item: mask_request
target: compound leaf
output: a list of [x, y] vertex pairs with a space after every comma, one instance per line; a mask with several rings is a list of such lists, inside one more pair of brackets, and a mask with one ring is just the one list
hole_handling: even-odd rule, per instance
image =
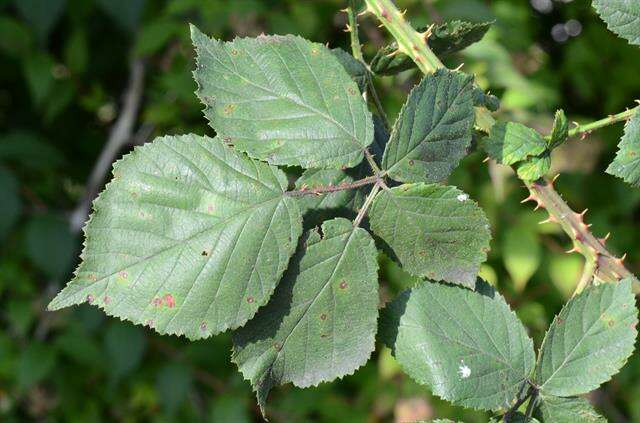
[[640, 45], [640, 3], [636, 0], [593, 0], [593, 6], [599, 15], [606, 23], [608, 28], [616, 34], [628, 40], [631, 44]]
[[540, 404], [538, 410], [543, 422], [547, 423], [572, 423], [576, 422], [591, 423], [606, 423], [606, 419], [597, 413], [589, 402], [589, 401], [583, 398], [577, 397], [564, 398], [551, 396], [543, 396]]
[[353, 167], [363, 160], [363, 150], [373, 141], [373, 125], [371, 115], [356, 85], [335, 57], [325, 46], [294, 36], [261, 36], [257, 38], [239, 38], [231, 42], [223, 42], [207, 37], [192, 25], [191, 33], [197, 54], [197, 65], [194, 75], [198, 85], [197, 95], [205, 105], [205, 115], [220, 137], [251, 156], [278, 165], [298, 165], [304, 167], [330, 168]]
[[618, 146], [619, 149], [614, 160], [609, 166], [606, 171], [610, 174], [621, 178], [628, 183], [636, 187], [640, 186], [640, 114], [636, 111], [631, 119], [626, 123], [624, 136]]
[[293, 253], [302, 230], [300, 212], [294, 199], [284, 195], [288, 181], [283, 172], [264, 163], [254, 161], [224, 145], [220, 140], [192, 135], [159, 138], [152, 143], [137, 148], [114, 165], [114, 178], [94, 204], [94, 212], [85, 229], [86, 241], [81, 263], [73, 279], [48, 306], [53, 310], [88, 301], [104, 309], [107, 314], [150, 326], [162, 334], [183, 334], [192, 339], [202, 338], [242, 325], [254, 315], [259, 307], [267, 302]]
[[638, 320], [634, 297], [631, 287], [631, 278], [620, 282], [589, 287], [570, 300], [556, 317], [550, 327], [543, 342], [536, 370], [536, 381], [543, 395], [568, 396], [578, 395], [591, 391], [610, 379], [624, 364], [633, 351], [637, 332], [635, 327]]
[[472, 77], [456, 71], [440, 70], [434, 74], [426, 77], [412, 90], [395, 123], [383, 157], [383, 167], [387, 170], [390, 177], [400, 182], [436, 182], [447, 178], [465, 154], [471, 142], [474, 118]]
[[263, 409], [268, 393], [273, 386], [290, 382], [299, 387], [306, 387], [349, 374], [365, 363], [373, 350], [378, 317], [377, 268], [377, 254], [373, 240], [365, 230], [354, 226], [349, 220], [339, 218], [323, 223], [321, 232], [316, 230], [310, 232], [306, 241], [293, 260], [271, 301], [244, 327], [235, 333], [233, 359], [245, 377], [251, 381], [257, 394], [259, 404]]
[[474, 286], [480, 263], [486, 259], [491, 236], [488, 222], [482, 210], [465, 194], [456, 188], [432, 184], [406, 184], [401, 186], [380, 192], [375, 199], [369, 214], [372, 231], [389, 245], [406, 271], [417, 276], [425, 276], [435, 280], [442, 280], [470, 287]]
[[[460, 51], [472, 44], [481, 40], [490, 27], [493, 22], [477, 23], [473, 23], [462, 21], [452, 21], [435, 26], [432, 30], [427, 42], [432, 51], [439, 57], [443, 57], [449, 54]], [[386, 75], [393, 75], [405, 70], [416, 67], [415, 63], [408, 55], [401, 53], [394, 54], [398, 48], [397, 43], [393, 43], [379, 50], [370, 65], [372, 71], [377, 74]], [[424, 27], [422, 31], [427, 30]]]
[[426, 281], [419, 286], [404, 292], [386, 309], [381, 320], [381, 332], [392, 349], [403, 370], [419, 383], [427, 385], [435, 394], [455, 404], [478, 409], [492, 410], [510, 407], [535, 366], [535, 359], [532, 340], [528, 337], [524, 327], [502, 297], [483, 281], [478, 279], [477, 291]]
[[531, 157], [517, 165], [517, 174], [520, 179], [532, 181], [542, 177], [549, 172], [551, 165], [551, 158], [549, 152], [545, 152], [539, 156]]
[[511, 165], [524, 160], [531, 156], [537, 156], [545, 152], [547, 145], [542, 136], [536, 131], [521, 124], [512, 122], [494, 124], [489, 136], [485, 138], [485, 149], [491, 158], [495, 159], [499, 163], [507, 165]]

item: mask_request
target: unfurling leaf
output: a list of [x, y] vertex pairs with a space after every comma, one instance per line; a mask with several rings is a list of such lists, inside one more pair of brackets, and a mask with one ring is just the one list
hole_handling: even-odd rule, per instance
[[616, 34], [628, 40], [631, 44], [640, 45], [640, 3], [636, 0], [593, 0], [593, 6], [602, 19], [606, 22], [609, 29]]
[[587, 399], [576, 397], [564, 398], [551, 396], [544, 396], [538, 406], [540, 417], [544, 423], [573, 423], [577, 422], [586, 423], [606, 423], [606, 419], [599, 415], [594, 409]]
[[536, 372], [536, 383], [543, 395], [566, 396], [578, 395], [591, 391], [610, 379], [624, 364], [633, 351], [637, 332], [638, 313], [635, 304], [635, 298], [632, 292], [630, 278], [620, 282], [589, 287], [569, 301], [555, 318], [546, 335], [540, 351]]
[[467, 195], [456, 188], [438, 185], [416, 184], [407, 184], [388, 190], [381, 191], [376, 198], [370, 211], [370, 221], [372, 230], [389, 245], [405, 270], [413, 275], [428, 277], [435, 280], [442, 280], [470, 287], [474, 286], [480, 264], [486, 259], [491, 235], [488, 222], [482, 210]]
[[238, 38], [231, 42], [222, 42], [208, 37], [192, 26], [191, 34], [197, 53], [197, 67], [194, 73], [198, 86], [197, 95], [205, 105], [205, 115], [221, 138], [252, 157], [280, 165], [297, 165], [307, 168], [330, 168], [353, 167], [363, 160], [363, 150], [373, 141], [373, 125], [371, 115], [358, 88], [335, 57], [325, 46], [294, 36], [261, 36], [257, 38]]
[[548, 144], [549, 151], [557, 147], [562, 144], [567, 140], [569, 132], [569, 123], [564, 111], [561, 109], [556, 111], [553, 128], [549, 138]]
[[609, 166], [606, 171], [610, 174], [621, 178], [628, 183], [636, 187], [640, 187], [640, 113], [636, 110], [633, 117], [626, 123], [624, 136], [618, 146], [619, 149], [614, 160]]
[[495, 124], [491, 130], [490, 135], [485, 140], [485, 149], [491, 158], [502, 164], [508, 165], [512, 165], [518, 162], [523, 161], [532, 156], [537, 156], [546, 151], [547, 145], [542, 136], [536, 131], [521, 124], [513, 122]]
[[321, 231], [311, 231], [276, 290], [272, 300], [249, 323], [234, 334], [234, 348], [233, 359], [245, 377], [250, 380], [257, 394], [259, 404], [263, 410], [267, 395], [273, 386], [290, 382], [299, 387], [307, 387], [351, 373], [366, 362], [374, 348], [378, 312], [377, 269], [377, 254], [373, 240], [365, 230], [355, 227], [346, 219], [339, 218], [323, 223]]
[[440, 70], [434, 74], [426, 77], [412, 90], [395, 123], [384, 154], [383, 165], [391, 178], [403, 182], [438, 182], [448, 177], [466, 153], [471, 141], [474, 118], [472, 77], [456, 71]]
[[114, 178], [94, 204], [94, 212], [85, 229], [86, 241], [81, 263], [74, 278], [48, 306], [51, 310], [85, 302], [100, 306], [107, 314], [150, 326], [160, 334], [183, 334], [192, 339], [202, 338], [242, 325], [254, 315], [259, 307], [267, 302], [293, 253], [302, 230], [300, 212], [294, 199], [284, 195], [287, 185], [286, 175], [278, 169], [250, 159], [224, 145], [221, 140], [191, 135], [158, 138], [152, 143], [137, 148], [114, 165]]
[[[478, 23], [473, 23], [461, 21], [453, 21], [435, 26], [432, 30], [431, 34], [428, 38], [427, 42], [432, 51], [439, 57], [443, 57], [449, 54], [457, 52], [481, 40], [492, 24], [492, 22]], [[396, 53], [398, 49], [398, 45], [394, 42], [378, 51], [370, 65], [372, 72], [383, 75], [393, 75], [403, 71], [416, 67], [416, 65], [410, 57], [402, 53]], [[422, 31], [427, 30], [424, 27]]]
[[514, 401], [531, 374], [535, 364], [533, 344], [524, 327], [502, 297], [483, 281], [477, 280], [477, 291], [426, 281], [417, 287], [403, 293], [387, 307], [381, 320], [381, 333], [384, 342], [389, 344], [402, 368], [416, 381], [427, 386], [439, 397], [466, 407], [489, 410], [509, 407]]

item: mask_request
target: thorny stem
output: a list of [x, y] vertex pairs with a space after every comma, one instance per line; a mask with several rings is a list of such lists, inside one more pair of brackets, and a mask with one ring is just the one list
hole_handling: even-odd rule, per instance
[[357, 216], [354, 220], [353, 225], [355, 227], [359, 226], [367, 211], [381, 187], [381, 181], [379, 180], [373, 187], [371, 191], [368, 195], [363, 205], [358, 212]]
[[353, 189], [378, 182], [380, 179], [380, 175], [374, 175], [350, 183], [346, 183], [335, 185], [308, 187], [304, 186], [297, 190], [287, 191], [285, 195], [292, 197], [298, 197], [310, 195], [321, 195], [327, 193], [331, 193], [340, 191]]
[[631, 118], [640, 108], [640, 107], [636, 107], [614, 115], [609, 116], [600, 120], [587, 124], [582, 125], [578, 125], [569, 131], [569, 138], [577, 135], [589, 135], [592, 131], [620, 122], [625, 121]]
[[374, 85], [372, 76], [368, 65], [364, 60], [361, 45], [359, 39], [358, 27], [355, 3], [355, 0], [349, 0], [349, 6], [343, 10], [347, 13], [348, 19], [348, 23], [346, 31], [350, 33], [350, 36], [352, 55], [365, 66], [367, 70], [365, 74], [367, 90], [370, 94], [377, 112], [381, 118], [387, 132], [390, 132], [390, 127], [388, 119]]
[[[624, 257], [618, 259], [608, 251], [604, 245], [606, 238], [601, 240], [592, 235], [588, 226], [583, 223], [583, 215], [574, 212], [554, 189], [552, 183], [544, 179], [533, 183], [525, 182], [531, 193], [527, 200], [536, 200], [540, 207], [545, 207], [550, 215], [549, 221], [559, 222], [563, 230], [573, 239], [576, 251], [584, 255], [587, 260], [593, 260], [595, 269], [593, 274], [604, 281], [608, 282], [627, 277], [634, 277], [632, 273], [623, 266]], [[377, 18], [387, 29], [395, 39], [398, 45], [398, 51], [409, 56], [425, 74], [429, 74], [444, 66], [426, 44], [429, 30], [422, 34], [417, 32], [404, 18], [403, 13], [399, 12], [391, 0], [365, 0], [367, 7], [367, 12], [374, 14]], [[636, 108], [587, 125], [577, 127], [569, 132], [571, 136], [584, 133], [628, 118], [632, 116]], [[476, 108], [476, 126], [487, 134], [495, 122], [489, 111], [484, 108]]]
[[601, 239], [597, 238], [590, 232], [589, 225], [584, 222], [586, 210], [581, 213], [574, 212], [554, 189], [553, 183], [545, 179], [525, 183], [531, 194], [522, 202], [535, 201], [539, 205], [535, 208], [545, 208], [550, 217], [544, 222], [554, 222], [560, 224], [565, 233], [573, 240], [574, 246], [569, 252], [579, 252], [586, 258], [588, 267], [592, 263], [593, 271], [590, 276], [584, 274], [578, 290], [582, 289], [596, 277], [605, 282], [613, 282], [634, 275], [623, 265], [624, 257], [617, 258], [605, 248], [607, 237]]
[[[446, 67], [432, 51], [426, 42], [431, 33], [429, 29], [422, 33], [417, 32], [404, 17], [404, 12], [400, 12], [391, 0], [365, 0], [367, 7], [366, 12], [372, 13], [391, 34], [398, 44], [398, 49], [394, 54], [401, 53], [410, 57], [424, 74], [428, 75], [433, 73], [438, 69]], [[485, 108], [478, 108], [476, 110], [476, 126], [484, 132], [488, 133], [495, 121], [490, 112]]]

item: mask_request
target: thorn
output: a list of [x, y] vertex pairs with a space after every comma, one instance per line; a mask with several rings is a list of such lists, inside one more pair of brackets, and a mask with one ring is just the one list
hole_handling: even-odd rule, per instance
[[347, 32], [347, 33], [352, 31], [352, 29], [350, 25], [348, 24], [346, 24], [346, 29], [343, 30], [343, 32]]
[[421, 35], [425, 41], [425, 43], [432, 34], [432, 31], [435, 26], [435, 24], [431, 24]]
[[341, 12], [348, 13], [350, 9], [348, 7], [346, 8], [338, 10]]
[[570, 254], [574, 253], [579, 252], [579, 248], [578, 250], [577, 246], [575, 246], [569, 250], [565, 251], [565, 253]]
[[404, 11], [399, 12], [399, 15], [402, 17], [404, 17], [407, 11], [407, 9], [402, 10]]
[[368, 9], [366, 9], [356, 15], [358, 17], [363, 16], [369, 13], [373, 13]]
[[544, 205], [536, 199], [536, 201], [538, 201], [538, 202], [535, 208], [534, 207], [534, 211], [536, 211], [542, 208], [544, 209], [545, 207]]
[[555, 223], [558, 221], [555, 218], [550, 215], [549, 216], [548, 218], [544, 220], [539, 222], [538, 224], [543, 225], [541, 224], [551, 223]]
[[461, 63], [459, 66], [454, 69], [454, 71], [460, 71], [464, 65], [464, 63]]
[[614, 259], [614, 262], [619, 265], [622, 266], [627, 256], [627, 253], [624, 253], [620, 258]]
[[585, 208], [579, 215], [582, 217], [584, 217], [586, 213], [587, 213], [589, 209], [587, 208]]
[[601, 246], [605, 246], [606, 243], [610, 237], [611, 233], [610, 232], [606, 234], [605, 237], [602, 238], [598, 238], [599, 242], [603, 245]]
[[534, 194], [530, 194], [530, 195], [520, 202], [520, 204], [523, 204], [529, 201], [536, 201], [535, 197], [532, 195]]
[[400, 50], [397, 49], [395, 50], [391, 53], [386, 56], [387, 58], [391, 58], [396, 56], [396, 55], [400, 54]]
[[580, 127], [580, 124], [578, 122], [574, 121], [572, 121], [572, 124], [575, 125], [576, 128]]
[[490, 158], [488, 155], [483, 161], [483, 163], [485, 163], [489, 162]]
[[383, 28], [384, 26], [384, 24], [382, 23], [377, 26], [379, 28]]

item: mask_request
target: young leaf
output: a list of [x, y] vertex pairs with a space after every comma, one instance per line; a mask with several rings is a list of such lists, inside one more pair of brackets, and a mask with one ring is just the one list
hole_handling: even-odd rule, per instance
[[569, 127], [569, 123], [564, 111], [561, 109], [556, 111], [553, 129], [548, 143], [549, 147], [549, 151], [557, 147], [566, 141], [568, 137]]
[[565, 398], [550, 396], [543, 396], [540, 404], [538, 407], [540, 416], [542, 421], [553, 423], [572, 423], [576, 422], [591, 423], [606, 423], [606, 419], [598, 414], [586, 399], [578, 397]]
[[388, 170], [389, 177], [402, 182], [436, 182], [445, 179], [458, 164], [461, 158], [465, 156], [471, 142], [474, 117], [472, 77], [459, 72], [444, 70], [439, 70], [434, 74], [426, 77], [412, 90], [395, 123], [383, 157], [383, 167]]
[[203, 338], [244, 324], [271, 295], [293, 252], [301, 232], [301, 215], [295, 200], [283, 194], [287, 186], [286, 176], [278, 169], [250, 159], [225, 146], [219, 139], [187, 135], [161, 138], [138, 148], [114, 165], [114, 178], [94, 204], [95, 211], [85, 229], [86, 241], [81, 263], [74, 278], [55, 298], [48, 307], [54, 310], [87, 301], [104, 309], [107, 314], [150, 326], [162, 334], [183, 334], [192, 339]]
[[340, 218], [323, 223], [321, 231], [311, 231], [301, 250], [297, 253], [272, 299], [247, 325], [235, 333], [233, 359], [245, 377], [250, 380], [257, 394], [259, 404], [263, 410], [269, 390], [274, 386], [288, 382], [300, 387], [306, 387], [349, 374], [365, 363], [373, 350], [378, 316], [377, 269], [377, 254], [373, 240], [365, 230], [356, 227], [348, 220]]
[[636, 187], [640, 186], [640, 113], [636, 111], [631, 119], [625, 124], [625, 133], [621, 141], [618, 146], [619, 149], [614, 160], [609, 166], [606, 171], [610, 174], [621, 178], [628, 183]]
[[622, 37], [628, 40], [631, 44], [640, 45], [640, 4], [635, 0], [593, 0], [593, 6], [602, 19], [607, 23], [607, 27], [613, 32]]
[[532, 181], [542, 177], [549, 172], [551, 165], [551, 160], [549, 152], [546, 151], [539, 156], [531, 157], [517, 165], [517, 174], [520, 179]]
[[480, 208], [465, 194], [455, 187], [421, 184], [406, 184], [401, 186], [380, 192], [375, 199], [369, 214], [372, 230], [389, 245], [406, 271], [417, 276], [424, 276], [436, 280], [442, 280], [470, 287], [474, 286], [480, 263], [485, 260], [491, 237], [488, 221]]
[[427, 385], [436, 395], [453, 403], [467, 407], [489, 410], [509, 407], [515, 399], [533, 370], [535, 363], [533, 344], [524, 327], [501, 296], [483, 281], [478, 279], [478, 292], [438, 283], [426, 281], [419, 286], [404, 292], [386, 309], [381, 320], [381, 333], [394, 352], [396, 358], [405, 372], [419, 383]]
[[[437, 56], [442, 57], [455, 52], [462, 50], [472, 44], [481, 40], [492, 24], [491, 22], [479, 23], [473, 23], [461, 21], [453, 21], [435, 26], [432, 31], [427, 41], [431, 49]], [[397, 43], [393, 43], [379, 50], [370, 65], [372, 72], [383, 75], [393, 75], [403, 71], [416, 67], [416, 65], [410, 57], [405, 54], [397, 52], [398, 48]], [[422, 31], [427, 30], [424, 27]]]
[[610, 379], [622, 367], [633, 350], [637, 333], [636, 326], [638, 320], [635, 299], [631, 289], [631, 278], [617, 283], [589, 287], [569, 301], [555, 318], [546, 335], [540, 351], [536, 372], [536, 382], [543, 395], [568, 396], [578, 395], [591, 391]]
[[494, 159], [499, 163], [507, 165], [512, 165], [516, 163], [527, 159], [528, 157], [541, 155], [547, 148], [547, 144], [541, 135], [536, 131], [521, 124], [513, 122], [494, 124], [489, 136], [485, 138], [485, 143], [484, 147], [490, 157]]
[[257, 38], [236, 39], [232, 42], [223, 42], [207, 37], [192, 25], [191, 34], [197, 54], [197, 65], [194, 75], [198, 85], [197, 95], [205, 105], [205, 114], [218, 135], [252, 157], [280, 165], [298, 165], [304, 167], [332, 168], [353, 167], [363, 160], [363, 150], [373, 141], [373, 127], [371, 115], [356, 85], [335, 57], [325, 46], [294, 36], [261, 36]]

